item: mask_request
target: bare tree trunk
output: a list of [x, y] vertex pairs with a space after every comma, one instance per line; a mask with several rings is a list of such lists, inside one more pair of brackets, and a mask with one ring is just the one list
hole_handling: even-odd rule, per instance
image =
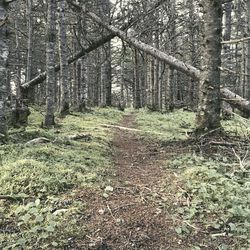
[[[21, 92], [20, 88], [21, 84], [21, 68], [20, 64], [21, 62], [20, 45], [20, 41], [18, 31], [19, 27], [17, 18], [15, 17], [14, 21], [15, 29], [15, 38], [16, 43], [15, 54], [16, 64], [15, 81], [16, 94], [16, 98], [19, 99], [21, 98]], [[18, 6], [15, 6], [15, 10], [19, 9], [18, 8]], [[17, 3], [14, 4], [17, 5]]]
[[27, 5], [26, 9], [27, 17], [27, 23], [28, 35], [27, 52], [27, 61], [26, 72], [26, 76], [25, 80], [26, 82], [31, 80], [32, 76], [32, 72], [33, 50], [33, 23], [32, 12], [33, 0], [27, 0]]
[[6, 143], [8, 139], [8, 133], [6, 117], [6, 100], [8, 95], [7, 90], [8, 90], [7, 81], [7, 62], [9, 54], [9, 49], [6, 43], [7, 36], [6, 35], [6, 26], [7, 18], [6, 3], [3, 2], [5, 1], [0, 1], [0, 24], [1, 22], [0, 31], [0, 58], [1, 56], [0, 65], [0, 143]]
[[67, 47], [66, 28], [65, 17], [65, 0], [60, 0], [59, 3], [59, 49], [60, 63], [61, 69], [60, 73], [61, 91], [61, 102], [59, 111], [61, 115], [65, 115], [69, 113], [70, 100], [69, 79], [69, 70], [67, 56], [68, 52]]
[[140, 93], [141, 91], [140, 86], [139, 69], [139, 58], [138, 51], [135, 47], [134, 52], [134, 108], [137, 109], [141, 108], [141, 97]]
[[45, 120], [44, 122], [45, 126], [51, 126], [55, 124], [54, 115], [55, 106], [54, 102], [55, 86], [55, 54], [56, 32], [56, 19], [55, 15], [56, 11], [56, 0], [48, 0], [47, 21], [47, 37], [46, 58], [46, 68], [47, 73], [46, 90], [46, 111]]
[[[101, 69], [100, 93], [100, 100], [101, 106], [111, 106], [112, 102], [112, 86], [111, 65], [111, 42], [109, 41], [108, 43], [102, 46], [101, 55], [102, 60]], [[98, 0], [99, 2], [99, 7], [100, 17], [107, 22], [109, 22], [110, 16], [110, 1], [108, 0]], [[104, 35], [107, 33], [105, 30]]]
[[222, 88], [220, 92], [222, 97], [226, 102], [230, 104], [234, 107], [238, 109], [243, 113], [246, 118], [250, 117], [250, 101], [245, 99], [238, 95], [232, 92], [225, 88]]
[[169, 91], [168, 92], [169, 99], [168, 100], [168, 108], [170, 112], [171, 110], [171, 113], [174, 109], [174, 71], [173, 67], [169, 67], [168, 82]]
[[[191, 54], [190, 58], [191, 62], [192, 65], [195, 66], [196, 54], [197, 49], [195, 45], [195, 15], [195, 11], [194, 0], [190, 0], [188, 1], [189, 15], [189, 29], [190, 33], [189, 38]], [[188, 105], [191, 110], [193, 110], [195, 107], [197, 103], [195, 101], [197, 98], [197, 94], [195, 93], [197, 82], [191, 77], [190, 76], [188, 83]]]
[[[249, 99], [250, 99], [250, 41], [248, 41], [246, 50], [246, 75], [247, 73], [246, 80], [246, 98]], [[250, 35], [250, 1], [248, 0], [246, 4], [247, 8], [247, 33], [249, 37]]]
[[79, 100], [79, 111], [82, 112], [85, 110], [86, 110], [86, 106], [87, 92], [87, 83], [88, 79], [87, 72], [87, 63], [86, 58], [82, 58], [84, 59], [81, 59], [81, 85], [79, 87], [80, 91]]
[[203, 71], [202, 76], [200, 81], [199, 92], [199, 101], [197, 117], [197, 131], [203, 132], [203, 131], [216, 129], [221, 127], [220, 118], [220, 76], [221, 56], [221, 47], [222, 25], [222, 5], [221, 0], [203, 0], [201, 3], [203, 8], [205, 25], [205, 29], [203, 63]]
[[[154, 108], [157, 112], [159, 109], [159, 61], [160, 60], [156, 59], [154, 61]], [[159, 32], [155, 30], [154, 37], [155, 48], [159, 49]]]
[[[27, 0], [26, 3], [27, 26], [28, 39], [27, 44], [27, 61], [26, 70], [25, 81], [27, 82], [31, 80], [33, 75], [32, 76], [33, 70], [33, 38], [34, 40], [33, 33], [34, 29], [33, 24], [33, 18], [32, 14], [33, 0]], [[22, 92], [22, 98], [29, 100], [27, 101], [33, 103], [35, 102], [35, 89], [27, 89], [27, 90]]]
[[150, 83], [151, 99], [151, 109], [154, 110], [155, 110], [155, 61], [154, 57], [151, 56], [150, 59]]
[[124, 56], [125, 51], [124, 44], [123, 47], [123, 52], [121, 56], [122, 57], [121, 60], [121, 77], [120, 94], [120, 103], [121, 109], [124, 109], [126, 105], [125, 102], [125, 96], [124, 92], [125, 86], [125, 54]]

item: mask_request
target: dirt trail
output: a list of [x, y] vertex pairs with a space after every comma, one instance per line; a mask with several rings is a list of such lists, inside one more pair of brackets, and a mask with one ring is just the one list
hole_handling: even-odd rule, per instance
[[[87, 214], [84, 219], [88, 233], [87, 237], [79, 244], [77, 249], [112, 249], [116, 250], [121, 249], [127, 250], [132, 249], [187, 249], [187, 246], [183, 247], [175, 232], [173, 219], [168, 212], [170, 208], [165, 204], [172, 203], [173, 192], [171, 192], [169, 183], [174, 182], [174, 175], [166, 172], [163, 168], [163, 159], [165, 159], [165, 152], [160, 146], [155, 143], [150, 143], [138, 137], [137, 132], [114, 129], [115, 133], [113, 143], [114, 151], [114, 160], [116, 164], [116, 175], [117, 181], [107, 198], [93, 193], [84, 194], [88, 204], [87, 210]], [[136, 124], [133, 115], [124, 116], [121, 126], [135, 128]], [[169, 193], [165, 191], [169, 189]]]

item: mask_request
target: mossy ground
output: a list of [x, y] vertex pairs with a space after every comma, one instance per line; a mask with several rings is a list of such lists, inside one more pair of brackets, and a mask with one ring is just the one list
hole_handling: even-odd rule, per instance
[[[111, 142], [113, 138], [113, 133], [105, 124], [117, 124], [125, 114], [114, 109], [97, 109], [90, 113], [83, 114], [73, 113], [65, 118], [56, 118], [57, 125], [52, 129], [41, 128], [42, 114], [35, 109], [29, 119], [29, 126], [25, 129], [14, 129], [10, 131], [10, 143], [0, 147], [0, 162], [1, 166], [0, 179], [0, 195], [9, 195], [15, 199], [9, 200], [0, 199], [0, 249], [62, 249], [66, 246], [74, 248], [73, 242], [82, 241], [88, 230], [84, 221], [88, 204], [88, 200], [81, 198], [81, 192], [86, 189], [95, 190], [102, 197], [105, 187], [115, 186], [115, 172], [113, 167]], [[166, 175], [171, 172], [174, 182], [170, 183], [170, 177], [161, 183], [168, 190], [160, 189], [163, 195], [171, 195], [171, 205], [166, 199], [166, 204], [161, 206], [166, 207], [168, 212], [173, 213], [173, 219], [178, 217], [174, 239], [178, 236], [180, 241], [190, 244], [196, 249], [248, 249], [250, 221], [249, 213], [249, 175], [250, 161], [248, 153], [249, 147], [250, 121], [236, 116], [232, 120], [222, 121], [225, 132], [228, 136], [224, 138], [200, 138], [193, 140], [189, 138], [189, 134], [195, 127], [195, 113], [180, 110], [165, 114], [141, 110], [133, 112], [140, 135], [143, 139], [140, 143], [146, 142], [153, 147], [156, 143], [158, 152], [166, 152], [166, 158], [161, 158], [159, 162], [157, 156], [152, 152], [158, 165], [163, 164], [166, 169]], [[46, 137], [51, 142], [42, 144], [29, 145], [25, 142], [39, 137]], [[72, 140], [68, 136], [83, 133], [87, 135], [86, 139]], [[144, 152], [137, 151], [145, 162]], [[140, 216], [140, 209], [135, 214]], [[151, 152], [146, 152], [150, 157]], [[125, 227], [124, 232], [129, 232]]]
[[[148, 138], [155, 138], [161, 141], [180, 140], [184, 140], [188, 138], [187, 134], [195, 129], [195, 122], [196, 116], [194, 112], [184, 111], [180, 109], [173, 112], [165, 113], [155, 112], [151, 112], [146, 109], [142, 109], [136, 112], [138, 128], [144, 131], [142, 134], [146, 134]], [[233, 117], [229, 120], [222, 120], [222, 126], [226, 133], [230, 133], [230, 135], [239, 136], [249, 138], [250, 134], [250, 120], [244, 118], [237, 115]]]
[[[84, 204], [75, 201], [65, 202], [73, 192], [81, 187], [98, 189], [110, 182], [112, 178], [113, 165], [111, 159], [111, 153], [110, 143], [112, 139], [112, 134], [109, 129], [102, 126], [102, 124], [118, 123], [122, 116], [122, 112], [109, 108], [105, 109], [97, 109], [87, 114], [73, 113], [64, 119], [56, 118], [57, 125], [51, 129], [40, 128], [44, 116], [39, 112], [33, 109], [29, 119], [29, 126], [24, 130], [14, 129], [10, 131], [10, 143], [0, 147], [1, 166], [0, 179], [1, 195], [8, 195], [14, 197], [23, 197], [23, 201], [15, 200], [17, 202], [0, 200], [0, 247], [6, 249], [21, 249], [36, 249], [40, 248], [47, 249], [57, 246], [62, 247], [74, 232], [78, 231], [84, 234], [84, 230], [77, 227], [75, 220], [84, 209]], [[25, 144], [30, 140], [43, 136], [52, 142], [32, 145]], [[87, 139], [71, 140], [68, 136], [81, 133], [87, 134]], [[65, 211], [56, 215], [51, 214], [52, 210], [61, 210]]]
[[201, 231], [205, 239], [202, 243], [197, 241], [193, 249], [207, 249], [206, 247], [214, 249], [249, 249], [250, 245], [250, 191], [249, 187], [250, 179], [250, 158], [249, 154], [250, 144], [250, 121], [239, 116], [235, 116], [230, 120], [225, 120], [221, 122], [224, 130], [222, 137], [210, 137], [190, 138], [189, 134], [195, 127], [195, 113], [179, 110], [175, 112], [163, 114], [155, 112], [154, 113], [143, 110], [136, 113], [138, 126], [142, 130], [141, 136], [157, 141], [163, 145], [167, 145], [167, 150], [173, 152], [172, 157], [166, 160], [166, 169], [170, 169], [174, 170], [177, 177], [175, 209], [174, 213], [181, 219], [180, 224], [176, 229], [181, 238], [200, 237]]

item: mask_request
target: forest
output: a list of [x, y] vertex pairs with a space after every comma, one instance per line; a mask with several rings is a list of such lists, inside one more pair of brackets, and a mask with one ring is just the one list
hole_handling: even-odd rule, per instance
[[0, 235], [0, 249], [25, 249], [148, 250], [204, 250], [246, 250], [250, 249], [250, 36], [250, 0], [34, 0], [0, 0]]

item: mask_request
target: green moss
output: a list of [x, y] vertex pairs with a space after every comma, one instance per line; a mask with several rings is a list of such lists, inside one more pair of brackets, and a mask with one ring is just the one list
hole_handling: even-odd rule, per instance
[[237, 115], [238, 116], [234, 116], [231, 120], [228, 120], [222, 121], [222, 124], [225, 130], [225, 131], [237, 136], [242, 136], [249, 137], [250, 133], [250, 120]]
[[[0, 210], [3, 216], [0, 220], [0, 227], [4, 230], [0, 232], [0, 244], [3, 248], [8, 246], [12, 249], [41, 249], [54, 249], [57, 245], [61, 250], [68, 243], [67, 238], [77, 237], [77, 231], [80, 238], [84, 233], [84, 225], [80, 225], [77, 221], [78, 216], [82, 216], [83, 210], [85, 205], [83, 201], [79, 202], [72, 202], [68, 205], [59, 205], [68, 197], [81, 188], [91, 188], [98, 189], [110, 182], [113, 172], [110, 143], [112, 139], [112, 132], [102, 124], [116, 124], [122, 117], [124, 113], [111, 108], [94, 110], [90, 113], [83, 114], [79, 113], [73, 113], [64, 119], [56, 118], [57, 125], [51, 129], [44, 129], [40, 127], [43, 120], [43, 112], [36, 107], [29, 118], [29, 126], [24, 130], [10, 130], [10, 144], [0, 146], [0, 194], [26, 197], [22, 203], [15, 201], [4, 203], [0, 199]], [[25, 143], [38, 137], [44, 137], [50, 140], [50, 143], [30, 145]], [[53, 217], [51, 210], [62, 208], [68, 211], [60, 216]], [[69, 136], [82, 133], [87, 135], [88, 139], [70, 140]], [[4, 234], [6, 222], [10, 223], [14, 229], [12, 233]], [[30, 205], [38, 196], [41, 200], [39, 205]], [[17, 209], [20, 213], [14, 213]]]
[[[162, 141], [175, 140], [180, 140], [187, 139], [186, 133], [195, 130], [195, 118], [196, 114], [193, 112], [178, 110], [174, 112], [166, 113], [155, 112], [151, 112], [143, 108], [142, 110], [135, 112], [137, 119], [137, 123], [140, 129], [150, 138], [155, 138]], [[250, 133], [250, 121], [237, 115], [230, 120], [222, 121], [222, 125], [225, 131], [233, 135], [249, 137]]]
[[201, 157], [194, 155], [188, 154], [177, 157], [174, 161], [170, 163], [170, 167], [181, 169], [180, 173], [184, 184], [179, 195], [180, 196], [179, 200], [185, 201], [188, 196], [188, 202], [183, 202], [183, 204], [176, 209], [180, 217], [193, 223], [196, 221], [202, 221], [203, 226], [212, 233], [225, 233], [229, 237], [235, 237], [235, 242], [238, 239], [242, 240], [249, 239], [250, 221], [250, 181], [249, 176], [244, 171], [240, 169], [238, 162], [227, 159], [212, 159]]
[[163, 141], [170, 140], [182, 140], [187, 138], [186, 132], [191, 131], [194, 129], [195, 114], [191, 112], [188, 112], [180, 110], [174, 112], [161, 114], [160, 112], [150, 112], [146, 110], [141, 110], [136, 113], [137, 119], [137, 123], [140, 129], [144, 131], [149, 138], [156, 138]]

